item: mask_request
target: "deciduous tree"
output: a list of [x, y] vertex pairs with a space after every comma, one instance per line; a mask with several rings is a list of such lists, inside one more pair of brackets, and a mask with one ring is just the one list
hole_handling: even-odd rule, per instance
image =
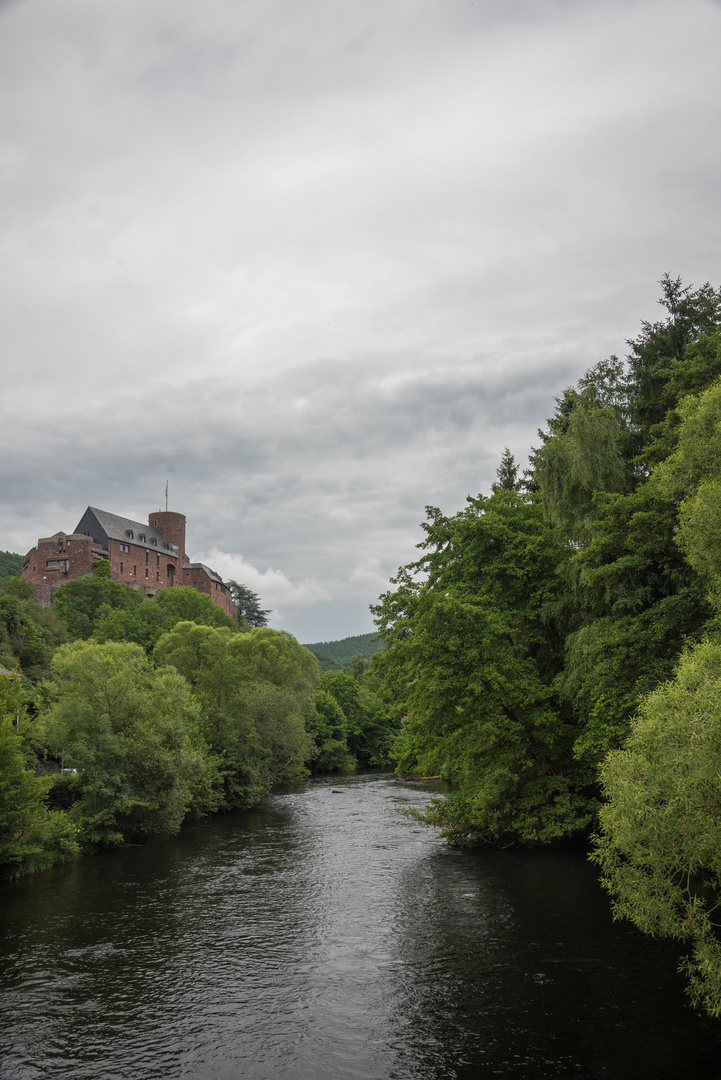
[[682, 659], [675, 679], [657, 688], [641, 704], [625, 748], [609, 754], [600, 774], [606, 801], [602, 807], [593, 858], [601, 868], [604, 884], [612, 892], [614, 916], [630, 918], [642, 931], [655, 936], [669, 936], [690, 944], [691, 952], [685, 963], [691, 996], [713, 1016], [721, 1016], [721, 835], [719, 829], [721, 808], [721, 644], [709, 640], [689, 651]]

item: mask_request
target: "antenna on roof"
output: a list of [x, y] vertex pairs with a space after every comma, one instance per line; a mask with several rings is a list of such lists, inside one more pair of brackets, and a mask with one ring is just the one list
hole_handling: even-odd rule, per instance
[[166, 480], [165, 496], [166, 506], [166, 513], [168, 510], [168, 480]]

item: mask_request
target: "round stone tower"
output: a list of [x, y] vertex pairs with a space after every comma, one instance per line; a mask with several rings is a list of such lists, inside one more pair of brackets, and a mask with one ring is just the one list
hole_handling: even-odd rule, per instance
[[176, 547], [179, 560], [178, 571], [188, 562], [185, 549], [186, 537], [186, 516], [177, 512], [163, 511], [158, 511], [150, 514], [147, 523], [152, 527], [158, 529], [162, 534], [164, 538]]

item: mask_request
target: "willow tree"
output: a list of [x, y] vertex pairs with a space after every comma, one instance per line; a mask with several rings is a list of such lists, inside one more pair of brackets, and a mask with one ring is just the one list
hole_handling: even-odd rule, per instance
[[611, 753], [600, 771], [606, 803], [601, 807], [593, 859], [601, 867], [603, 883], [612, 894], [614, 916], [628, 918], [649, 935], [671, 937], [689, 944], [692, 949], [684, 962], [692, 999], [715, 1017], [721, 1016], [721, 813], [721, 644], [708, 640], [684, 655], [675, 678], [658, 688], [644, 700], [635, 719], [625, 748]]

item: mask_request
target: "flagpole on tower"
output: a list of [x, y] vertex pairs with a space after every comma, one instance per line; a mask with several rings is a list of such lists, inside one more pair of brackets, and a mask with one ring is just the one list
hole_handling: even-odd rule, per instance
[[166, 506], [166, 513], [168, 510], [168, 480], [166, 480], [165, 496]]

